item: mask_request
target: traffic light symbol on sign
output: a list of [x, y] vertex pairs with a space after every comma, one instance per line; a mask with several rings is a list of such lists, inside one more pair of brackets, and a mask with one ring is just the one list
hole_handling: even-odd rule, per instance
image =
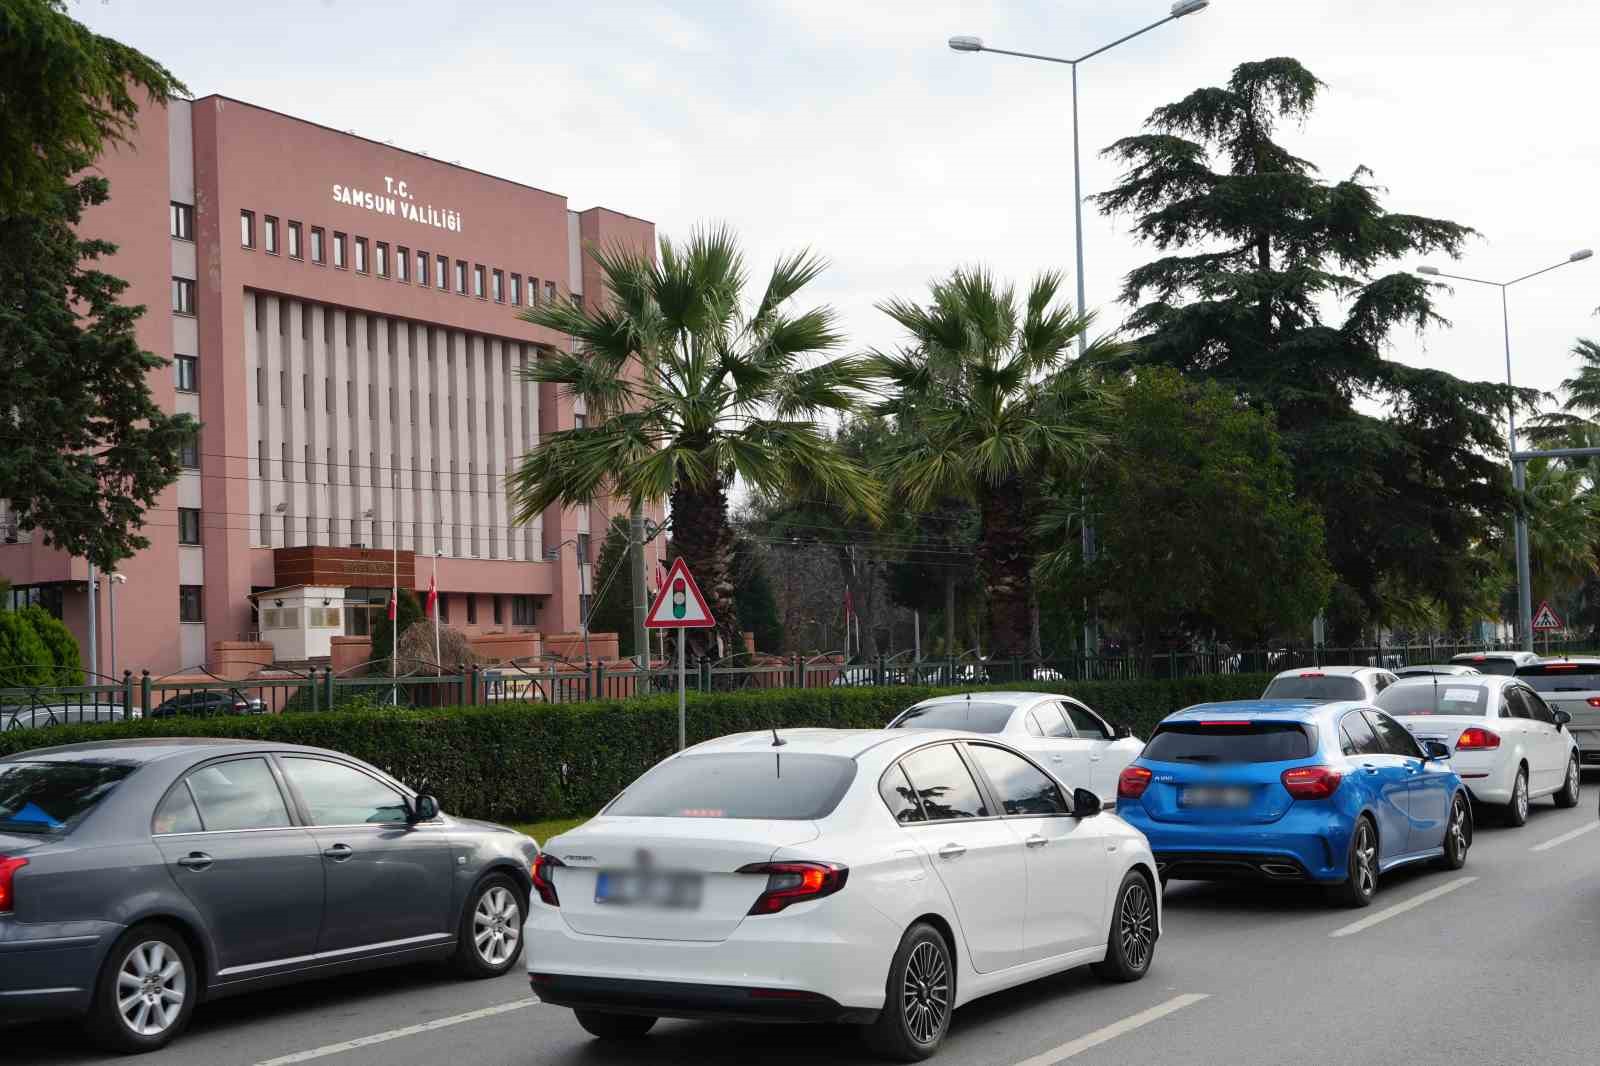
[[674, 580], [672, 584], [672, 614], [675, 619], [683, 619], [687, 612], [687, 594], [685, 581], [681, 577]]
[[674, 561], [665, 578], [661, 588], [647, 614], [645, 624], [647, 628], [711, 628], [716, 625], [705, 599], [690, 572], [681, 558]]

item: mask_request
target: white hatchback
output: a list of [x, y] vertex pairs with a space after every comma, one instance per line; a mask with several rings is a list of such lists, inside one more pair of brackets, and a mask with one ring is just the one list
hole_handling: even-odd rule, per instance
[[1493, 675], [1403, 679], [1380, 694], [1375, 703], [1404, 726], [1420, 741], [1437, 740], [1452, 748], [1451, 765], [1477, 802], [1501, 806], [1505, 822], [1518, 827], [1526, 822], [1531, 799], [1551, 795], [1560, 808], [1577, 806], [1580, 790], [1580, 754], [1565, 711], [1551, 709], [1522, 678]]
[[525, 943], [532, 990], [546, 1003], [574, 1008], [580, 1025], [602, 1039], [639, 1039], [663, 1016], [858, 1023], [879, 1052], [902, 1061], [926, 1058], [944, 1039], [954, 1008], [979, 997], [1087, 963], [1108, 980], [1133, 981], [1147, 973], [1162, 924], [1154, 860], [1143, 835], [1100, 807], [1093, 791], [1067, 789], [1021, 752], [997, 741], [951, 731], [793, 730], [722, 737], [666, 759], [629, 786], [592, 821], [550, 840], [537, 861]]

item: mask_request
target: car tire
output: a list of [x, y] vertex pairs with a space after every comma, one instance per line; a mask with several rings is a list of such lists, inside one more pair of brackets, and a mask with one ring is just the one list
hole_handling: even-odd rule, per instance
[[481, 979], [497, 977], [509, 971], [521, 956], [523, 948], [522, 938], [527, 902], [521, 889], [507, 874], [495, 873], [481, 879], [468, 896], [458, 932], [456, 949], [451, 960], [458, 973], [467, 979]]
[[1558, 808], [1569, 809], [1576, 807], [1579, 803], [1581, 790], [1581, 769], [1577, 755], [1570, 756], [1566, 780], [1562, 788], [1555, 794], [1554, 799], [1555, 804]]
[[1130, 870], [1124, 877], [1118, 891], [1108, 934], [1107, 954], [1104, 961], [1091, 964], [1091, 970], [1104, 981], [1131, 982], [1144, 978], [1152, 962], [1158, 933], [1155, 891], [1149, 880], [1138, 871]]
[[642, 1039], [656, 1023], [657, 1018], [652, 1016], [623, 1014], [585, 1009], [574, 1009], [575, 1017], [582, 1028], [598, 1039], [608, 1041], [628, 1041]]
[[1528, 821], [1530, 801], [1528, 791], [1528, 779], [1527, 768], [1519, 767], [1513, 787], [1512, 798], [1502, 809], [1502, 822], [1509, 827], [1522, 827]]
[[869, 1047], [883, 1057], [900, 1062], [922, 1061], [934, 1054], [947, 1033], [953, 1008], [955, 989], [955, 968], [950, 946], [939, 931], [927, 923], [915, 923], [903, 937], [893, 957], [886, 982], [885, 1005], [877, 1020], [865, 1028], [864, 1037]]
[[166, 1046], [186, 1029], [204, 982], [185, 939], [168, 924], [147, 921], [131, 927], [115, 942], [100, 972], [86, 1022], [92, 1041], [109, 1050], [126, 1053], [152, 1052]]
[[1473, 824], [1471, 806], [1464, 794], [1459, 793], [1453, 798], [1443, 842], [1444, 853], [1439, 862], [1444, 869], [1455, 870], [1464, 866], [1472, 842]]
[[1361, 908], [1370, 905], [1377, 891], [1378, 869], [1378, 833], [1371, 819], [1363, 816], [1358, 819], [1351, 836], [1347, 861], [1347, 878], [1334, 887], [1332, 893], [1336, 901], [1348, 907]]

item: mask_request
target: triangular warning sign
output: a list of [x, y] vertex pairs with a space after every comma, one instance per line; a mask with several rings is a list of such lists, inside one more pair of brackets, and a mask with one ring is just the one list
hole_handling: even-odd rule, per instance
[[647, 628], [714, 628], [716, 624], [711, 615], [705, 599], [681, 557], [672, 563], [655, 601], [651, 606], [644, 623]]
[[1534, 615], [1532, 622], [1532, 628], [1537, 631], [1559, 630], [1564, 628], [1564, 624], [1547, 601], [1543, 601]]

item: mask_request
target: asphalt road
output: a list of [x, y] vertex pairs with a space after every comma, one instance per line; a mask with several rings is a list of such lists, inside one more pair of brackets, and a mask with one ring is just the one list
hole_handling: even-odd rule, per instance
[[[1361, 912], [1332, 908], [1317, 891], [1175, 882], [1167, 892], [1167, 926], [1149, 977], [1134, 985], [1102, 985], [1085, 968], [977, 1002], [960, 1010], [937, 1061], [945, 1066], [1083, 1066], [1178, 1060], [1186, 1066], [1273, 1066], [1294, 1060], [1365, 1063], [1593, 1064], [1600, 1055], [1600, 827], [1595, 806], [1600, 779], [1588, 777], [1583, 802], [1570, 812], [1539, 800], [1526, 828], [1480, 827], [1466, 867], [1459, 872], [1417, 871], [1387, 877], [1373, 906]], [[615, 1066], [658, 1063], [715, 1066], [871, 1063], [850, 1029], [661, 1022], [644, 1043], [610, 1048], [590, 1040], [566, 1010], [535, 1003], [519, 970], [491, 982], [462, 983], [435, 967], [415, 967], [316, 983], [201, 1006], [188, 1035], [152, 1059], [164, 1066], [441, 1066]], [[0, 1062], [57, 1066], [128, 1061], [91, 1052], [72, 1025], [40, 1024], [0, 1030]]]

